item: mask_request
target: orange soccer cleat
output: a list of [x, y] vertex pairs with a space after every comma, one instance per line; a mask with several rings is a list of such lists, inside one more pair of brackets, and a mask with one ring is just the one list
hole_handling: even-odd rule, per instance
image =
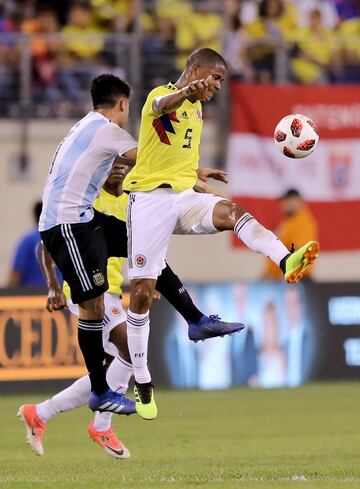
[[125, 459], [130, 457], [130, 453], [128, 449], [122, 443], [117, 437], [111, 427], [109, 430], [100, 432], [95, 429], [93, 420], [91, 421], [88, 428], [88, 433], [91, 439], [103, 448], [107, 454], [113, 457], [121, 459]]
[[30, 445], [32, 449], [37, 455], [42, 456], [44, 453], [43, 445], [42, 441], [44, 432], [46, 428], [46, 423], [39, 418], [36, 411], [36, 406], [33, 404], [25, 404], [20, 407], [17, 414], [21, 421], [25, 422], [26, 434], [26, 442]]

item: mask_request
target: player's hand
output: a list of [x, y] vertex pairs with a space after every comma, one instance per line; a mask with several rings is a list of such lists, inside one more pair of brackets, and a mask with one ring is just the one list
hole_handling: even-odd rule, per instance
[[208, 81], [204, 79], [199, 79], [201, 80], [196, 80], [192, 82], [186, 86], [182, 89], [184, 94], [187, 98], [189, 97], [193, 97], [197, 99], [198, 100], [204, 100], [204, 98], [208, 88]]
[[63, 310], [61, 309], [67, 308], [67, 300], [65, 295], [61, 287], [57, 286], [52, 286], [54, 287], [49, 287], [47, 301], [46, 308], [49, 312], [53, 312], [59, 310]]
[[160, 300], [161, 298], [161, 294], [157, 291], [155, 290], [153, 295], [153, 299]]
[[206, 168], [199, 168], [197, 172], [198, 177], [201, 181], [207, 182], [208, 178], [211, 178], [222, 182], [227, 184], [228, 183], [227, 174], [225, 171], [221, 170]]
[[202, 193], [206, 193], [215, 195], [227, 200], [226, 196], [221, 192], [202, 180], [198, 178], [193, 188], [195, 192]]

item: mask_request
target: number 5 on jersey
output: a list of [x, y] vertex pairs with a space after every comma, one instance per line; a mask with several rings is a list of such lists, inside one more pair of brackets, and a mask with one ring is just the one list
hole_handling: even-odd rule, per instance
[[184, 148], [191, 148], [192, 136], [192, 129], [190, 128], [189, 127], [186, 131], [184, 138], [186, 141], [187, 139], [187, 143], [182, 146]]

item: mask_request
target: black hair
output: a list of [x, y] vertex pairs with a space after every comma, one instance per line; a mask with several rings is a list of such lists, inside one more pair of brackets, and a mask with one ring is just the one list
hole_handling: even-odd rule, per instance
[[297, 189], [293, 188], [289, 189], [283, 194], [282, 199], [284, 199], [296, 197], [301, 197], [300, 193]]
[[124, 97], [129, 98], [131, 89], [127, 82], [112, 74], [102, 74], [95, 78], [92, 82], [90, 90], [94, 109], [101, 107], [112, 108], [120, 97]]
[[[267, 16], [267, 11], [268, 5], [270, 0], [262, 0], [260, 3], [258, 8], [259, 12], [259, 17], [264, 18], [268, 17]], [[276, 0], [276, 1], [278, 5], [278, 16], [280, 17], [284, 12], [284, 6], [282, 0]]]
[[227, 70], [228, 68], [227, 63], [223, 57], [216, 51], [212, 49], [208, 48], [200, 48], [193, 52], [188, 58], [186, 64], [186, 68], [190, 68], [193, 64], [197, 64], [200, 66], [206, 65], [206, 66], [218, 64], [223, 65]]
[[35, 222], [38, 223], [39, 221], [42, 210], [42, 205], [43, 207], [42, 201], [37, 201], [33, 206], [33, 214]]

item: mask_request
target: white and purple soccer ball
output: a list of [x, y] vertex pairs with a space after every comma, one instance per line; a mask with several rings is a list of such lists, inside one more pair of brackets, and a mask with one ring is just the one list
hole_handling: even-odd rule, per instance
[[307, 116], [299, 114], [293, 114], [285, 117], [279, 122], [275, 129], [274, 136], [274, 141], [279, 151], [284, 155], [290, 158], [304, 158], [313, 152], [319, 140], [319, 134], [315, 123]]

